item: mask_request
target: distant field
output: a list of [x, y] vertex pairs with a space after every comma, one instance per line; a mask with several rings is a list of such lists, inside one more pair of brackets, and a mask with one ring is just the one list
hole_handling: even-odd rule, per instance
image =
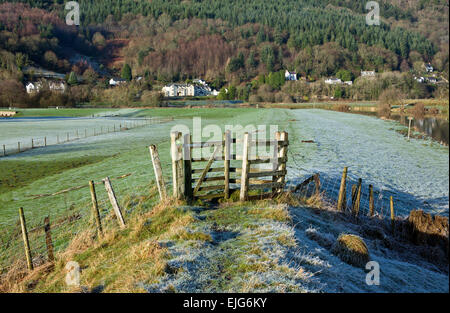
[[15, 115], [15, 117], [57, 117], [55, 116], [62, 117], [82, 117], [95, 115], [104, 113], [109, 112], [116, 112], [121, 109], [101, 109], [103, 108], [95, 109], [87, 109], [69, 108], [67, 109], [17, 109], [18, 114]]

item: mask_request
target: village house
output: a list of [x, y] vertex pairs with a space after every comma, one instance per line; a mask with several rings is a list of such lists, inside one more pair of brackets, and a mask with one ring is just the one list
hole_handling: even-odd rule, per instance
[[371, 71], [361, 71], [361, 77], [367, 77], [365, 78], [375, 77], [376, 75], [376, 74], [375, 70]]
[[196, 84], [171, 84], [163, 87], [162, 90], [163, 94], [167, 97], [185, 97], [192, 96], [190, 97], [199, 96], [207, 96], [212, 94], [211, 88], [209, 86], [205, 86]]
[[128, 83], [127, 82], [125, 79], [119, 78], [111, 78], [109, 82], [109, 85], [112, 86], [118, 86], [124, 84]]
[[435, 77], [427, 77], [425, 78], [428, 83], [432, 84], [436, 84], [438, 81], [439, 80]]
[[297, 74], [295, 72], [291, 72], [287, 70], [285, 72], [285, 79], [288, 81], [297, 81]]
[[423, 77], [414, 77], [415, 80], [420, 83], [424, 83], [425, 82], [425, 78]]
[[327, 78], [329, 79], [325, 79], [325, 83], [328, 84], [342, 84], [342, 80], [338, 78]]
[[[41, 92], [40, 91], [44, 88], [44, 82], [40, 81], [36, 82], [28, 82], [25, 87], [28, 94]], [[66, 84], [62, 81], [52, 81], [48, 82], [48, 88], [50, 91], [64, 93], [66, 90]]]
[[28, 94], [35, 93], [35, 92], [39, 92], [42, 88], [42, 83], [40, 82], [28, 82], [25, 87]]
[[429, 63], [427, 63], [426, 65], [425, 63], [425, 68], [427, 72], [432, 73], [434, 70], [433, 66]]

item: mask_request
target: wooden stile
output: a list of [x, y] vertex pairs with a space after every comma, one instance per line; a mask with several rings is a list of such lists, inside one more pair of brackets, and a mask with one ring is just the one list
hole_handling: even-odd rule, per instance
[[107, 193], [116, 216], [118, 220], [118, 222], [121, 228], [125, 228], [126, 227], [124, 219], [119, 205], [113, 189], [109, 178], [107, 177], [102, 181], [104, 182]]

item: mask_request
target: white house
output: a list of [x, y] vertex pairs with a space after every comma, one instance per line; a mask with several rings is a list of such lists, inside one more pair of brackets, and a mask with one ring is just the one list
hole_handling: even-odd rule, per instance
[[375, 77], [376, 75], [376, 74], [375, 70], [371, 71], [361, 71], [361, 77]]
[[353, 82], [351, 81], [344, 81], [343, 83], [347, 85], [352, 86], [353, 84]]
[[42, 82], [28, 82], [25, 87], [28, 94], [35, 93], [39, 92], [42, 88]]
[[[66, 90], [66, 84], [62, 81], [52, 81], [48, 82], [48, 89], [51, 91], [64, 93]], [[45, 84], [41, 81], [37, 81], [39, 82], [31, 82], [27, 83], [25, 87], [28, 94], [40, 92], [43, 88]]]
[[433, 66], [429, 63], [427, 63], [426, 65], [425, 63], [425, 68], [427, 72], [432, 73], [434, 70]]
[[287, 70], [285, 72], [285, 79], [288, 81], [297, 81], [297, 74], [295, 72], [291, 72]]
[[[194, 84], [171, 84], [163, 87], [162, 91], [166, 97], [172, 97], [203, 96], [207, 96], [213, 94], [213, 92], [209, 86], [198, 85]], [[216, 91], [217, 95], [219, 93]]]
[[111, 78], [109, 82], [110, 86], [116, 86], [124, 84], [126, 84], [127, 81], [125, 79], [119, 78]]
[[325, 80], [325, 83], [328, 84], [342, 84], [342, 80], [338, 78], [329, 78]]
[[415, 80], [420, 83], [424, 83], [425, 82], [425, 78], [423, 77], [414, 77]]
[[51, 81], [53, 82], [49, 82], [49, 89], [52, 91], [64, 93], [66, 90], [66, 84], [62, 81], [56, 82], [58, 81]]

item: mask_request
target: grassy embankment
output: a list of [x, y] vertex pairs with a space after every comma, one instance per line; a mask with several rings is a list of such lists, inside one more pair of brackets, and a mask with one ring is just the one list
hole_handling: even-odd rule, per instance
[[[19, 283], [8, 285], [9, 291], [34, 292], [76, 292], [80, 291], [127, 292], [139, 292], [154, 291], [173, 292], [190, 290], [216, 292], [223, 291], [246, 292], [262, 290], [293, 292], [307, 291], [307, 287], [303, 287], [302, 283], [308, 284], [311, 274], [292, 264], [286, 259], [287, 250], [297, 245], [289, 225], [290, 217], [286, 206], [273, 201], [242, 203], [223, 203], [216, 207], [200, 206], [189, 207], [173, 200], [149, 207], [147, 203], [155, 194], [153, 189], [153, 195], [142, 198], [133, 210], [133, 214], [127, 216], [128, 228], [120, 231], [117, 227], [110, 227], [101, 238], [94, 238], [92, 230], [83, 232], [73, 239], [66, 250], [57, 254], [54, 266], [45, 264], [28, 274], [18, 271], [10, 273], [10, 279]], [[66, 286], [65, 281], [66, 271], [64, 267], [70, 261], [79, 262], [81, 269], [81, 288]]]

